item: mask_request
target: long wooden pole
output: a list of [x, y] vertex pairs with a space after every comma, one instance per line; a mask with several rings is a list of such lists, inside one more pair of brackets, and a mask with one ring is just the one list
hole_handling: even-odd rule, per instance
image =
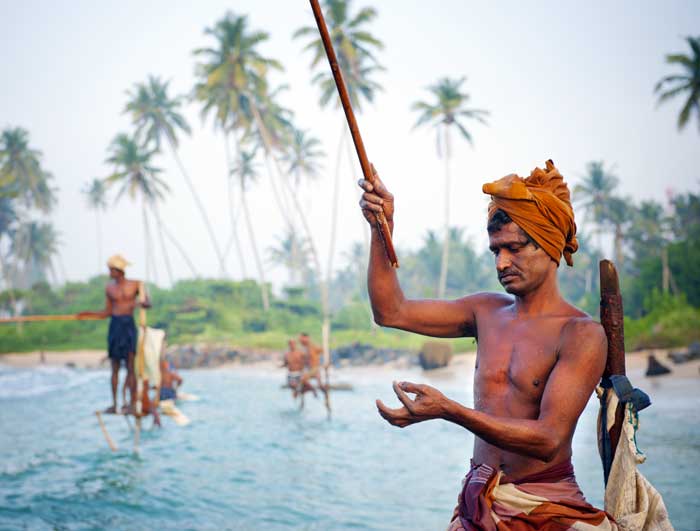
[[6, 318], [0, 318], [0, 323], [34, 322], [55, 321], [67, 321], [90, 320], [99, 320], [103, 319], [102, 317], [92, 316], [79, 316], [76, 314], [63, 314], [61, 315], [29, 315]]
[[[601, 260], [599, 265], [600, 277], [600, 320], [607, 336], [608, 346], [607, 360], [603, 377], [608, 378], [614, 375], [626, 375], [624, 337], [624, 312], [617, 271], [613, 263], [608, 260]], [[625, 404], [618, 403], [615, 415], [614, 425], [609, 429], [611, 454], [604, 457], [604, 471], [606, 484], [610, 467], [620, 438], [624, 416]], [[614, 392], [611, 388], [606, 392]]]
[[[366, 153], [359, 129], [352, 107], [350, 99], [325, 21], [318, 0], [310, 0], [311, 5], [338, 92], [365, 180], [373, 184], [375, 180], [373, 171]], [[385, 249], [389, 261], [393, 267], [399, 268], [398, 260], [394, 249], [389, 226], [383, 212], [375, 216], [375, 224]]]

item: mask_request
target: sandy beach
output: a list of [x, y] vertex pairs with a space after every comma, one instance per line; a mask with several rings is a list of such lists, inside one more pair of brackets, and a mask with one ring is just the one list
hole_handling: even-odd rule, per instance
[[[700, 378], [700, 360], [695, 360], [681, 364], [673, 364], [667, 356], [670, 349], [653, 349], [628, 353], [626, 357], [627, 373], [633, 381], [682, 378]], [[0, 354], [0, 364], [16, 368], [30, 368], [42, 366], [57, 367], [72, 367], [84, 369], [93, 369], [108, 368], [107, 353], [102, 350], [77, 350], [64, 352], [54, 351], [45, 351], [42, 358], [42, 351]], [[431, 380], [452, 379], [473, 370], [476, 352], [467, 352], [455, 355], [448, 367], [427, 372]], [[238, 362], [225, 364], [217, 367], [197, 370], [250, 370], [268, 372], [281, 372], [278, 359], [268, 359], [257, 362], [242, 364]], [[381, 371], [400, 372], [408, 366], [401, 360], [380, 365], [335, 369], [334, 372], [346, 375], [369, 373], [376, 373]], [[648, 379], [644, 375], [647, 365], [648, 354], [654, 354], [656, 359], [672, 370], [670, 374]]]

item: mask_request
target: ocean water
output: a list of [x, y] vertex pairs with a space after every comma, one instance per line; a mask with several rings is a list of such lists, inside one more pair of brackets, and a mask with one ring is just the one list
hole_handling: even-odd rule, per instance
[[[431, 421], [402, 430], [389, 426], [377, 415], [373, 400], [379, 397], [392, 404], [391, 379], [408, 379], [434, 384], [451, 397], [470, 405], [471, 382], [455, 376], [428, 376], [418, 370], [334, 372], [336, 380], [353, 381], [355, 391], [332, 393], [333, 418], [328, 422], [321, 400], [308, 399], [305, 412], [295, 408], [287, 391], [279, 388], [285, 373], [250, 370], [183, 371], [186, 391], [200, 395], [201, 401], [182, 403], [181, 408], [193, 421], [188, 427], [177, 427], [167, 418], [163, 429], [151, 429], [147, 420], [138, 455], [132, 451], [132, 436], [123, 417], [106, 417], [107, 427], [121, 449], [114, 454], [108, 449], [92, 411], [108, 405], [108, 372], [53, 368], [23, 370], [0, 367], [0, 530], [27, 529], [76, 530], [100, 529], [201, 530], [296, 529], [304, 530], [385, 529], [443, 530], [448, 524], [470, 456], [473, 439], [467, 431], [445, 422]], [[634, 383], [649, 392], [655, 404], [643, 412], [639, 444], [649, 457], [640, 469], [664, 496], [676, 530], [700, 530], [700, 515], [697, 491], [700, 484], [700, 396], [697, 379]], [[595, 445], [596, 401], [592, 400], [580, 421], [574, 447], [574, 462], [579, 483], [591, 503], [602, 505], [602, 472]]]

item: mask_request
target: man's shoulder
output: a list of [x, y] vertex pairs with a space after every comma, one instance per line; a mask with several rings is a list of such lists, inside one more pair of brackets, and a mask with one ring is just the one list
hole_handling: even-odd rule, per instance
[[587, 333], [596, 335], [600, 334], [604, 334], [604, 330], [601, 324], [597, 321], [589, 314], [570, 303], [565, 302], [564, 312], [568, 319], [562, 330], [562, 334], [572, 334]]
[[498, 310], [499, 309], [510, 306], [514, 303], [514, 299], [512, 296], [505, 294], [493, 292], [477, 292], [458, 299], [462, 302], [469, 305], [476, 310], [484, 309], [488, 311]]
[[561, 345], [565, 348], [573, 348], [577, 350], [589, 348], [594, 348], [606, 351], [607, 339], [603, 326], [589, 315], [582, 311], [577, 309], [577, 312], [569, 318], [562, 328], [561, 335]]

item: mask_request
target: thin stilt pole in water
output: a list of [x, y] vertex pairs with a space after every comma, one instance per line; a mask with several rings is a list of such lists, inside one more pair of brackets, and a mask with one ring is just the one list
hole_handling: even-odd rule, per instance
[[95, 414], [98, 420], [99, 425], [104, 436], [112, 452], [116, 452], [118, 448], [110, 436], [103, 421], [102, 416], [100, 411], [95, 411]]

